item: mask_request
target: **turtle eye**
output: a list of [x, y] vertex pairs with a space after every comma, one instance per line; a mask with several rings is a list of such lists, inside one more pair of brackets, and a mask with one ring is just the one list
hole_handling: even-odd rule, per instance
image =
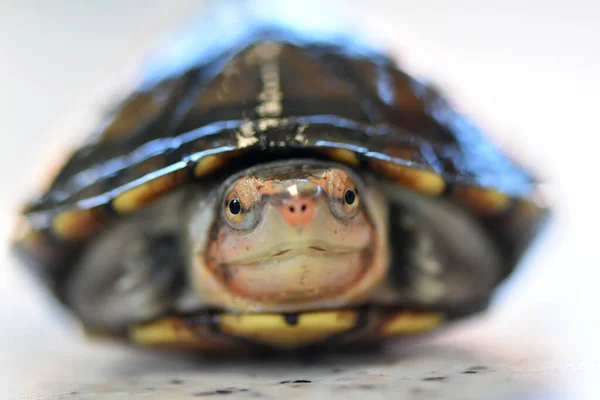
[[241, 210], [241, 206], [240, 202], [238, 198], [233, 198], [235, 199], [230, 200], [228, 205], [228, 209], [229, 213], [233, 216], [240, 214]]
[[350, 188], [345, 190], [343, 198], [343, 203], [341, 208], [342, 208], [345, 214], [350, 215], [354, 215], [354, 214], [358, 208], [359, 204], [359, 197], [356, 188]]
[[243, 210], [240, 200], [236, 197], [226, 200], [224, 210], [225, 218], [230, 225], [235, 228], [242, 223], [245, 215], [245, 210]]
[[351, 177], [345, 172], [336, 168], [332, 168], [323, 175], [326, 181], [326, 191], [330, 199], [331, 208], [334, 215], [341, 219], [346, 219], [354, 217], [358, 212], [360, 205], [360, 197], [355, 184]]
[[347, 191], [346, 189], [344, 196], [344, 200], [345, 204], [350, 206], [354, 204], [356, 199], [356, 193], [354, 189], [348, 189]]
[[224, 218], [229, 226], [234, 229], [241, 230], [250, 230], [256, 225], [259, 219], [260, 209], [257, 195], [253, 191], [245, 190], [238, 190], [234, 189], [228, 193], [224, 200], [222, 210]]
[[258, 220], [258, 207], [244, 208], [239, 198], [234, 198], [227, 201], [224, 208], [225, 219], [230, 227], [240, 230], [250, 230], [255, 226]]
[[336, 196], [332, 196], [331, 205], [332, 203], [332, 210], [335, 216], [339, 218], [346, 219], [354, 217], [357, 213], [359, 208], [360, 203], [360, 199], [357, 190], [353, 187], [349, 187], [351, 188], [342, 189], [337, 192], [340, 193]]

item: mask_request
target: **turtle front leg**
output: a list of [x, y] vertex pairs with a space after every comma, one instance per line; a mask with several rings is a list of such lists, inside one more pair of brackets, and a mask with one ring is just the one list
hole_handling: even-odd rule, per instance
[[429, 198], [395, 188], [390, 191], [390, 236], [394, 238], [392, 249], [392, 264], [386, 286], [375, 295], [375, 300], [389, 304], [402, 304], [408, 307], [449, 310], [455, 315], [461, 315], [483, 307], [489, 299], [490, 293], [499, 280], [502, 259], [499, 250], [475, 216], [442, 198]]
[[178, 234], [170, 231], [155, 231], [143, 225], [132, 223], [110, 228], [99, 237], [82, 257], [67, 285], [66, 300], [72, 306], [88, 328], [106, 331], [121, 331], [133, 323], [148, 320], [166, 312], [173, 306], [173, 302], [183, 283], [184, 263]]
[[182, 282], [182, 260], [179, 254], [177, 235], [171, 234], [160, 234], [136, 239], [126, 246], [121, 265], [122, 273], [115, 282], [113, 288], [115, 293], [126, 298], [128, 303], [159, 312], [164, 309], [165, 297], [170, 298], [179, 288]]

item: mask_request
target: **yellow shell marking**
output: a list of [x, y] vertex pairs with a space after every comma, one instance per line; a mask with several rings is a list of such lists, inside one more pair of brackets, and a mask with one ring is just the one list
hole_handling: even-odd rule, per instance
[[436, 196], [442, 194], [446, 186], [444, 179], [439, 175], [432, 171], [419, 169], [379, 160], [371, 160], [370, 162], [372, 169], [382, 174], [396, 183], [427, 195]]
[[180, 344], [195, 344], [198, 340], [197, 336], [190, 330], [186, 329], [181, 329], [176, 321], [166, 320], [162, 320], [146, 325], [141, 325], [130, 328], [129, 333], [130, 339], [136, 343], [146, 345], [153, 344], [151, 345]]
[[200, 325], [193, 327], [186, 327], [180, 318], [168, 318], [151, 323], [130, 327], [128, 334], [129, 338], [132, 342], [142, 345], [157, 346], [187, 346], [206, 351], [235, 347], [236, 344], [226, 338], [217, 337], [204, 326]]
[[488, 189], [472, 187], [457, 186], [453, 191], [452, 196], [457, 202], [464, 205], [480, 215], [489, 215], [504, 211], [510, 204], [510, 199], [507, 195], [492, 189]]
[[113, 208], [118, 212], [124, 214], [133, 212], [148, 204], [163, 194], [179, 186], [185, 182], [187, 173], [185, 170], [179, 170], [159, 177], [127, 191], [116, 197], [113, 202]]
[[435, 312], [412, 313], [404, 312], [396, 315], [386, 322], [380, 330], [381, 337], [400, 335], [414, 334], [431, 330], [438, 327], [444, 323], [444, 318], [443, 314]]
[[85, 238], [96, 230], [102, 222], [104, 211], [98, 207], [90, 209], [66, 211], [56, 216], [55, 217], [52, 223], [52, 227], [55, 233], [60, 237], [65, 239], [74, 240]]
[[194, 176], [199, 177], [205, 176], [213, 172], [222, 166], [225, 165], [228, 160], [226, 156], [222, 154], [217, 155], [208, 155], [199, 160], [197, 164], [194, 169]]
[[297, 324], [289, 325], [281, 314], [225, 314], [221, 316], [220, 325], [223, 332], [230, 335], [245, 337], [269, 345], [285, 348], [292, 348], [298, 346], [311, 344], [323, 340], [332, 335], [351, 329], [357, 322], [357, 312], [349, 310], [341, 310], [339, 311], [307, 312], [299, 315]]
[[349, 150], [345, 149], [332, 148], [325, 150], [325, 154], [330, 158], [334, 160], [338, 161], [344, 164], [352, 166], [359, 166], [359, 161], [355, 153]]

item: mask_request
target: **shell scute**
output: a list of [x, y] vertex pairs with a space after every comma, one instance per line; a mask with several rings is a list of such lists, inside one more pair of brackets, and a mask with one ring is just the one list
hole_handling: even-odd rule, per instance
[[121, 214], [126, 214], [134, 212], [140, 209], [165, 194], [182, 185], [189, 180], [189, 174], [185, 166], [181, 169], [177, 169], [156, 177], [130, 189], [116, 196], [112, 202], [112, 206], [115, 211]]

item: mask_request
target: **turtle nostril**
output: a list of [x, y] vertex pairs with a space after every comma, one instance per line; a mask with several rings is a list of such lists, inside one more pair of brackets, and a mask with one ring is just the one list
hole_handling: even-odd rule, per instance
[[288, 208], [289, 212], [294, 214], [298, 212], [299, 213], [305, 213], [308, 209], [308, 208], [307, 204], [303, 204], [298, 207], [294, 206], [289, 206]]
[[282, 204], [280, 210], [285, 220], [289, 223], [293, 225], [301, 224], [305, 224], [309, 223], [312, 219], [315, 213], [316, 208], [316, 204], [315, 204], [309, 200], [301, 199], [291, 199], [286, 204]]

